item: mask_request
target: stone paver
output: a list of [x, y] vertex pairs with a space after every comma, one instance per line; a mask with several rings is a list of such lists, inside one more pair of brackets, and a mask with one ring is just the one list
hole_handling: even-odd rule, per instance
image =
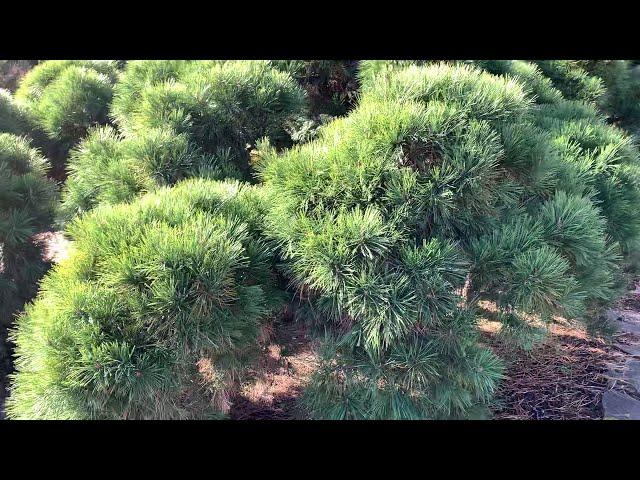
[[603, 393], [602, 401], [605, 419], [630, 420], [640, 420], [640, 401], [633, 398], [625, 393], [613, 390], [609, 390]]
[[[640, 420], [640, 401], [633, 396], [640, 398], [640, 360], [634, 357], [640, 357], [640, 342], [634, 339], [625, 344], [618, 342], [616, 346], [630, 356], [623, 366], [617, 365], [610, 365], [609, 372], [613, 388], [618, 381], [626, 388], [632, 389], [631, 395], [617, 390], [609, 390], [603, 393], [602, 402], [605, 419], [615, 419]], [[640, 335], [640, 312], [628, 310], [619, 310], [613, 309], [607, 312], [608, 317], [618, 328], [621, 333], [632, 334], [632, 337]], [[640, 296], [640, 286], [632, 294]]]
[[624, 352], [632, 356], [639, 357], [640, 357], [640, 344], [624, 344], [620, 343], [616, 345], [618, 346], [617, 347]]
[[640, 312], [627, 311], [621, 310], [610, 310], [608, 313], [608, 318], [618, 327], [621, 332], [631, 333], [635, 335], [640, 335]]
[[635, 388], [636, 392], [640, 392], [640, 360], [631, 360], [627, 362], [625, 372], [625, 379]]

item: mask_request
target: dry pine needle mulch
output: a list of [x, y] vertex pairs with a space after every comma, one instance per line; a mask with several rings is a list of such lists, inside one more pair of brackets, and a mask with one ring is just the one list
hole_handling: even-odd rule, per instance
[[582, 329], [572, 326], [553, 325], [545, 342], [530, 352], [514, 351], [503, 344], [491, 333], [485, 333], [485, 337], [496, 353], [504, 359], [507, 366], [506, 376], [497, 393], [494, 414], [496, 419], [539, 420], [563, 420], [602, 419], [601, 395], [607, 388], [607, 364], [620, 362], [621, 354], [602, 340], [588, 337]]

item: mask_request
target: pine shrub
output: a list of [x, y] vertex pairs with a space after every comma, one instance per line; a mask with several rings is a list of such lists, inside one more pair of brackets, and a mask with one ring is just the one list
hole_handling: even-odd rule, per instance
[[536, 102], [544, 104], [557, 102], [563, 99], [562, 93], [558, 89], [554, 87], [553, 82], [543, 74], [541, 70], [534, 64], [529, 62], [518, 60], [481, 60], [472, 62], [476, 65], [494, 75], [508, 75], [516, 79], [535, 96]]
[[68, 166], [69, 176], [63, 189], [61, 211], [63, 220], [69, 220], [75, 215], [91, 210], [100, 204], [113, 204], [132, 200], [138, 196], [162, 186], [170, 186], [187, 177], [226, 178], [242, 178], [242, 173], [236, 169], [232, 163], [225, 161], [228, 157], [206, 154], [196, 147], [185, 133], [179, 134], [167, 127], [160, 127], [147, 130], [133, 137], [124, 137], [110, 126], [96, 128], [75, 148], [71, 152]]
[[[306, 403], [317, 418], [457, 418], [481, 416], [501, 375], [500, 361], [478, 340], [476, 302], [481, 299], [494, 300], [505, 334], [528, 346], [555, 314], [578, 318], [613, 296], [619, 258], [617, 238], [609, 238], [607, 209], [602, 207], [595, 190], [581, 187], [584, 169], [566, 157], [556, 131], [538, 119], [547, 117], [536, 104], [535, 82], [553, 92], [535, 68], [517, 67], [530, 73], [529, 79], [510, 73], [499, 77], [466, 64], [405, 65], [389, 62], [367, 72], [358, 108], [321, 129], [318, 139], [279, 155], [266, 145], [261, 148], [261, 177], [276, 200], [268, 215], [268, 235], [275, 240], [285, 261], [285, 273], [297, 290], [301, 312], [327, 332], [321, 366], [306, 394]], [[607, 138], [616, 136], [609, 130], [598, 133]], [[565, 102], [554, 92], [548, 100]], [[580, 116], [581, 103], [569, 113]], [[566, 192], [562, 181], [576, 188]]]
[[16, 372], [6, 409], [10, 419], [125, 419], [220, 418], [229, 408], [229, 394], [256, 346], [261, 323], [280, 300], [271, 271], [272, 258], [269, 246], [258, 238], [264, 206], [263, 194], [256, 188], [230, 181], [222, 183], [198, 178], [151, 194], [129, 204], [105, 205], [69, 224], [67, 232], [73, 240], [69, 258], [55, 266], [44, 280], [38, 298], [19, 319], [13, 335], [17, 353]]
[[594, 75], [590, 75], [583, 67], [579, 61], [571, 60], [540, 60], [535, 62], [540, 69], [551, 81], [557, 89], [561, 91], [565, 99], [570, 100], [575, 100], [597, 104], [601, 99], [605, 92], [606, 88], [602, 79]]
[[[499, 136], [486, 119], [518, 117], [530, 102], [515, 85], [465, 67], [438, 66], [401, 69], [389, 83], [368, 87], [357, 110], [325, 127], [319, 139], [277, 156], [265, 148], [263, 180], [279, 201], [269, 214], [270, 235], [279, 242], [281, 253], [287, 261], [287, 274], [298, 290], [302, 305], [339, 338], [324, 342], [330, 347], [306, 397], [314, 415], [321, 418], [456, 418], [482, 410], [502, 373], [496, 356], [478, 343], [473, 308], [459, 307], [469, 264], [456, 238], [469, 236], [482, 228], [484, 216], [495, 215], [504, 194], [500, 188], [498, 163], [501, 153]], [[478, 109], [477, 120], [466, 120], [471, 109]], [[473, 100], [490, 97], [483, 105]]]
[[579, 182], [574, 182], [574, 187], [581, 193], [591, 196], [601, 210], [607, 222], [606, 234], [619, 243], [627, 256], [636, 248], [640, 233], [640, 212], [636, 207], [640, 198], [640, 154], [632, 139], [622, 129], [606, 124], [604, 118], [593, 107], [577, 102], [564, 101], [557, 104], [545, 106], [536, 112], [536, 123], [549, 132], [567, 168], [575, 171], [574, 178], [579, 178]]
[[30, 298], [34, 295], [37, 283], [46, 268], [40, 246], [34, 242], [34, 235], [46, 229], [52, 221], [56, 196], [56, 188], [54, 183], [46, 178], [48, 163], [37, 150], [31, 147], [27, 139], [6, 133], [0, 133], [0, 326], [7, 326], [11, 321], [15, 312]]
[[88, 130], [93, 126], [108, 123], [108, 111], [112, 96], [113, 85], [117, 77], [117, 63], [112, 61], [67, 60], [50, 60], [41, 63], [28, 72], [22, 79], [15, 98], [24, 104], [39, 127], [44, 130], [57, 150], [51, 154], [59, 164], [63, 162], [69, 149], [85, 136]]
[[152, 128], [170, 128], [181, 134], [186, 134], [192, 142], [204, 152], [219, 157], [221, 163], [228, 162], [249, 180], [251, 171], [249, 150], [261, 137], [267, 137], [276, 145], [285, 146], [291, 142], [287, 127], [288, 123], [305, 112], [305, 94], [288, 73], [278, 71], [265, 61], [133, 61], [128, 63], [120, 81], [116, 86], [112, 114], [121, 131], [127, 136], [134, 136]]
[[389, 75], [394, 71], [411, 66], [421, 66], [433, 63], [433, 61], [427, 60], [364, 60], [359, 62], [359, 66], [357, 76], [360, 84], [365, 86], [370, 85]]
[[8, 133], [16, 135], [25, 135], [33, 128], [32, 123], [24, 107], [15, 101], [12, 95], [8, 90], [0, 89], [0, 133]]
[[608, 116], [611, 121], [633, 131], [637, 131], [640, 126], [640, 73], [629, 60], [591, 60], [582, 62], [584, 69], [592, 75], [601, 78], [607, 88], [600, 104], [601, 108]]

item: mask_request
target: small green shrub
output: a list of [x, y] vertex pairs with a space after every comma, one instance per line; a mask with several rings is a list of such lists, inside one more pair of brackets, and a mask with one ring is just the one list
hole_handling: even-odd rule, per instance
[[541, 60], [535, 62], [544, 75], [548, 77], [556, 88], [561, 91], [565, 99], [570, 100], [576, 100], [593, 103], [597, 103], [605, 93], [605, 86], [601, 78], [590, 74], [581, 66], [580, 62], [571, 60]]
[[161, 190], [130, 204], [106, 205], [70, 224], [67, 230], [73, 241], [68, 259], [58, 264], [44, 279], [39, 297], [19, 320], [13, 336], [18, 360], [6, 412], [11, 419], [123, 419], [218, 418], [229, 409], [229, 393], [255, 349], [261, 322], [281, 301], [273, 282], [271, 266], [273, 261], [269, 246], [257, 238], [265, 206], [260, 190], [234, 182], [221, 183], [199, 179]]
[[132, 116], [139, 106], [139, 103], [143, 97], [145, 88], [165, 82], [176, 82], [198, 63], [210, 66], [225, 62], [213, 61], [200, 62], [180, 60], [147, 60], [143, 61], [128, 61], [116, 89], [115, 96], [111, 112], [117, 123], [123, 126], [128, 124]]
[[501, 121], [517, 121], [520, 116], [528, 111], [532, 102], [523, 89], [521, 84], [513, 79], [493, 76], [467, 65], [452, 66], [445, 63], [440, 63], [422, 67], [414, 65], [401, 69], [396, 68], [388, 77], [380, 77], [369, 85], [363, 85], [363, 94], [372, 99], [430, 101], [447, 101], [447, 106], [455, 105], [463, 109], [478, 120]]
[[55, 184], [46, 178], [48, 163], [37, 150], [33, 149], [25, 138], [5, 133], [0, 133], [0, 326], [7, 326], [11, 321], [15, 312], [30, 298], [34, 295], [37, 284], [45, 269], [40, 246], [34, 242], [34, 235], [45, 230], [52, 222], [56, 192]]
[[113, 61], [83, 60], [48, 60], [37, 65], [21, 80], [16, 96], [19, 100], [27, 102], [36, 102], [45, 92], [50, 85], [56, 82], [59, 77], [70, 67], [77, 67], [89, 69], [104, 75], [113, 83], [117, 77], [117, 62]]
[[[614, 297], [619, 261], [618, 244], [607, 236], [607, 222], [611, 221], [593, 189], [580, 186], [592, 171], [566, 157], [549, 112], [557, 107], [537, 107], [525, 77], [514, 75], [496, 76], [464, 64], [403, 65], [389, 62], [364, 82], [359, 106], [347, 117], [335, 120], [321, 129], [317, 139], [279, 155], [265, 145], [261, 149], [261, 176], [275, 200], [268, 214], [268, 235], [278, 243], [286, 275], [297, 289], [301, 312], [327, 333], [320, 371], [313, 377], [305, 399], [314, 416], [321, 418], [474, 418], [482, 414], [502, 374], [499, 360], [479, 342], [474, 307], [478, 299], [494, 300], [506, 335], [528, 348], [545, 331], [533, 318], [549, 323], [555, 314], [578, 318]], [[583, 144], [616, 137], [603, 126], [601, 131], [583, 132]], [[583, 117], [586, 112], [599, 122], [587, 106], [561, 104], [562, 114]], [[525, 67], [542, 86], [539, 71]], [[557, 120], [563, 129], [571, 121]]]
[[[325, 343], [331, 353], [326, 356], [307, 393], [307, 405], [318, 418], [458, 418], [481, 412], [502, 373], [498, 359], [478, 344], [473, 309], [459, 308], [461, 290], [470, 268], [457, 239], [483, 231], [485, 217], [496, 215], [505, 196], [500, 181], [501, 137], [487, 120], [517, 117], [526, 111], [529, 101], [513, 84], [466, 67], [435, 66], [402, 68], [387, 77], [386, 83], [367, 86], [358, 108], [347, 117], [335, 121], [323, 128], [318, 139], [277, 156], [264, 147], [262, 179], [278, 201], [269, 213], [269, 235], [276, 240], [286, 261], [286, 273], [299, 292], [300, 300], [315, 321], [333, 332]], [[490, 97], [483, 105], [474, 99]], [[475, 110], [478, 119], [467, 120]]]
[[618, 123], [632, 131], [637, 130], [640, 125], [640, 74], [630, 61], [621, 60], [582, 61], [583, 66], [589, 73], [602, 79], [606, 87], [606, 91], [600, 102], [601, 109], [608, 115], [612, 122]]
[[359, 62], [359, 66], [357, 76], [360, 83], [365, 88], [379, 81], [379, 78], [384, 78], [396, 71], [411, 66], [421, 66], [433, 63], [433, 61], [413, 60], [364, 60]]
[[101, 127], [94, 130], [71, 152], [68, 166], [69, 176], [63, 190], [61, 210], [63, 220], [69, 220], [75, 215], [88, 211], [102, 203], [111, 204], [129, 201], [160, 186], [172, 185], [185, 178], [194, 176], [212, 178], [239, 178], [243, 175], [233, 167], [226, 156], [216, 156], [204, 153], [190, 142], [186, 133], [178, 134], [165, 126], [147, 130], [134, 137], [123, 137], [110, 127]]
[[24, 104], [39, 127], [43, 129], [54, 143], [57, 150], [53, 155], [59, 164], [64, 162], [67, 151], [83, 138], [92, 126], [108, 123], [108, 110], [112, 95], [113, 85], [117, 76], [117, 63], [112, 61], [55, 61], [51, 60], [39, 64], [26, 74], [16, 92], [16, 99]]
[[127, 137], [134, 136], [151, 128], [170, 128], [181, 134], [187, 134], [191, 142], [207, 153], [221, 157], [226, 155], [236, 169], [243, 173], [246, 179], [250, 179], [250, 161], [249, 150], [261, 137], [267, 137], [276, 145], [284, 146], [291, 142], [286, 128], [289, 121], [303, 114], [305, 109], [305, 94], [289, 74], [277, 70], [265, 61], [141, 61], [128, 63], [121, 80], [116, 87], [112, 113], [118, 125]]
[[32, 123], [28, 115], [23, 106], [16, 102], [10, 92], [0, 88], [0, 133], [8, 133], [16, 135], [25, 135], [33, 128]]
[[534, 64], [529, 62], [517, 60], [486, 60], [482, 61], [473, 61], [474, 64], [495, 75], [508, 75], [520, 81], [524, 87], [530, 90], [538, 103], [554, 103], [563, 99], [562, 94], [558, 89], [554, 87], [553, 82], [543, 74], [541, 70]]
[[636, 248], [640, 232], [640, 212], [635, 206], [640, 199], [640, 189], [638, 181], [640, 173], [640, 155], [632, 140], [623, 130], [606, 124], [604, 120], [593, 107], [574, 102], [561, 102], [556, 105], [549, 105], [536, 112], [536, 123], [550, 133], [554, 143], [566, 165], [580, 173], [580, 185], [576, 186], [584, 192], [593, 196], [607, 221], [606, 233], [620, 244], [626, 255]]
[[[9, 91], [0, 89], [0, 133], [8, 133], [20, 136], [25, 136], [29, 138], [33, 146], [49, 155], [57, 150], [55, 144], [42, 129], [35, 120], [30, 110], [21, 102], [15, 99]], [[51, 170], [48, 175], [51, 175]]]

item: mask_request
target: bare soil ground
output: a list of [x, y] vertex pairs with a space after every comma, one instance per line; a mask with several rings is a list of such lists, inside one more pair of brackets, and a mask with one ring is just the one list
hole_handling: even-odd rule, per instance
[[36, 242], [42, 244], [43, 248], [43, 252], [42, 254], [45, 261], [53, 263], [57, 263], [67, 257], [69, 245], [69, 241], [65, 239], [61, 232], [48, 231], [35, 235]]
[[0, 88], [4, 88], [11, 91], [15, 91], [21, 78], [25, 75], [26, 72], [32, 68], [38, 62], [35, 60], [0, 60]]
[[[496, 396], [495, 419], [550, 419], [565, 420], [602, 419], [604, 415], [602, 400], [604, 393], [612, 389], [633, 395], [624, 382], [618, 382], [614, 371], [622, 369], [633, 357], [624, 345], [637, 343], [638, 339], [630, 333], [620, 330], [609, 341], [589, 336], [581, 325], [560, 319], [557, 323], [553, 324], [545, 341], [538, 347], [529, 352], [510, 350], [495, 334], [495, 323], [490, 321], [481, 322], [481, 329], [487, 342], [507, 363], [507, 377], [502, 383]], [[618, 301], [614, 308], [632, 312], [640, 312], [640, 284]]]
[[[479, 323], [485, 341], [506, 363], [506, 376], [498, 390], [493, 410], [495, 419], [531, 420], [554, 420], [603, 419], [602, 395], [609, 387], [611, 365], [622, 365], [628, 356], [611, 342], [590, 336], [581, 325], [560, 319], [552, 325], [544, 342], [530, 351], [516, 350], [503, 343], [497, 335], [496, 323], [486, 320]], [[259, 366], [239, 394], [232, 399], [231, 418], [246, 420], [270, 419], [276, 420], [309, 418], [300, 408], [298, 401], [306, 384], [318, 363], [307, 331], [297, 323], [280, 325], [276, 330], [275, 337], [264, 350]], [[618, 303], [640, 311], [640, 293], [631, 292]], [[623, 338], [622, 334], [617, 336], [618, 342]]]

